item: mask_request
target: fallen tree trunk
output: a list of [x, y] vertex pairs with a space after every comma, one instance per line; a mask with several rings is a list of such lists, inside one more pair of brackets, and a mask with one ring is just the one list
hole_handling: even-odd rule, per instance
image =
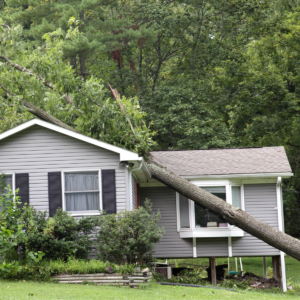
[[235, 225], [253, 236], [282, 251], [300, 261], [300, 242], [299, 240], [288, 235], [269, 225], [262, 221], [255, 218], [244, 211], [231, 205], [223, 200], [213, 195], [176, 174], [160, 164], [151, 155], [146, 160], [152, 177], [158, 180], [181, 194], [207, 208], [217, 213], [225, 218], [230, 225]]

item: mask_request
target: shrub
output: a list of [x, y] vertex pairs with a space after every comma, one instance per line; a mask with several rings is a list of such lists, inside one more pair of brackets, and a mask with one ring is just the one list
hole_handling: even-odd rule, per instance
[[93, 217], [76, 219], [67, 213], [60, 210], [51, 218], [48, 218], [46, 212], [37, 211], [34, 207], [25, 205], [22, 209], [19, 206], [19, 196], [15, 196], [9, 188], [4, 188], [1, 183], [0, 190], [7, 190], [6, 194], [0, 197], [0, 257], [6, 264], [5, 270], [18, 268], [16, 262], [31, 264], [38, 264], [44, 254], [46, 259], [60, 258], [65, 260], [70, 256], [77, 258], [87, 258], [92, 248], [93, 241], [91, 238], [97, 220]]
[[33, 207], [28, 207], [22, 215], [21, 220], [23, 223], [26, 230], [27, 238], [25, 247], [35, 252], [40, 251], [45, 252], [45, 259], [55, 259], [59, 258], [65, 260], [71, 256], [77, 258], [86, 259], [92, 248], [93, 241], [91, 236], [95, 227], [95, 218], [91, 217], [84, 217], [80, 219], [76, 219], [67, 213], [60, 210], [51, 218], [47, 218], [46, 213], [35, 210]]
[[143, 260], [149, 261], [153, 253], [154, 244], [158, 242], [161, 238], [163, 233], [163, 229], [158, 227], [157, 223], [160, 217], [160, 212], [156, 214], [152, 213], [150, 201], [146, 199], [145, 206], [133, 211], [123, 211], [115, 215], [109, 214], [110, 215], [102, 214], [98, 219], [99, 230], [96, 235], [96, 248], [97, 254], [100, 260], [107, 261], [118, 264], [133, 264], [137, 262], [141, 264]]

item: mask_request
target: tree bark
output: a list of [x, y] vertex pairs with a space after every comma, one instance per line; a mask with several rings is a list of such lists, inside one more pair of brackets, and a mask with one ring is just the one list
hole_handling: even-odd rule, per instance
[[70, 56], [69, 59], [69, 64], [75, 71], [77, 66], [76, 63], [76, 56]]
[[257, 219], [240, 209], [235, 207], [195, 185], [187, 180], [174, 173], [159, 163], [150, 155], [150, 156], [146, 158], [147, 164], [152, 177], [156, 179], [183, 195], [192, 200], [224, 217], [229, 224], [235, 225], [248, 233], [274, 247], [282, 251], [300, 261], [300, 241]]
[[83, 78], [85, 82], [86, 79], [86, 61], [84, 56], [80, 55], [79, 57], [80, 69], [80, 74]]

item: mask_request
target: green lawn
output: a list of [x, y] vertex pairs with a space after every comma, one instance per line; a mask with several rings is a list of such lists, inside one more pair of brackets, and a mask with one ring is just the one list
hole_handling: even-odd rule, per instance
[[[286, 258], [288, 276], [293, 282], [296, 289], [287, 293], [267, 291], [254, 291], [256, 290], [234, 292], [207, 288], [198, 288], [171, 286], [162, 286], [155, 283], [143, 289], [133, 289], [121, 287], [98, 286], [92, 285], [67, 285], [51, 283], [44, 283], [21, 281], [16, 281], [0, 280], [0, 300], [25, 299], [70, 299], [74, 300], [79, 299], [137, 299], [141, 300], [146, 299], [205, 299], [230, 299], [234, 297], [235, 300], [253, 299], [257, 300], [296, 299], [300, 299], [300, 262], [288, 257]], [[262, 262], [261, 258], [244, 258], [243, 261], [245, 271], [252, 272], [258, 275], [262, 275]], [[208, 259], [194, 259], [192, 260], [176, 260], [179, 265], [191, 265], [203, 266], [207, 265]], [[217, 264], [225, 263], [227, 259], [218, 259]], [[271, 259], [267, 259], [267, 263], [271, 267]], [[169, 260], [171, 264], [175, 260]], [[234, 260], [230, 262], [233, 264]]]
[[223, 290], [200, 288], [162, 286], [157, 284], [153, 284], [149, 287], [145, 289], [135, 289], [116, 287], [85, 285], [66, 285], [50, 283], [25, 282], [19, 281], [2, 281], [0, 283], [0, 300], [25, 299], [70, 299], [74, 300], [79, 299], [119, 299], [135, 299], [144, 300], [156, 299], [154, 300], [164, 299], [230, 299], [234, 297], [235, 300], [256, 299], [264, 300], [279, 299], [299, 299], [300, 293], [289, 294], [277, 294], [266, 292], [250, 291], [234, 292]]

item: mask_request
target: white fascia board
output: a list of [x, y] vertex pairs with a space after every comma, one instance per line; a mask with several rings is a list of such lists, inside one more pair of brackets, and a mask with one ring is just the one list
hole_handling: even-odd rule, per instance
[[235, 179], [244, 178], [271, 178], [269, 177], [276, 178], [278, 177], [287, 178], [295, 175], [292, 173], [258, 173], [256, 174], [237, 174], [217, 175], [179, 175], [182, 177], [186, 179], [192, 180], [199, 179], [222, 179], [237, 178]]
[[205, 228], [190, 230], [181, 230], [180, 233], [180, 238], [207, 238], [226, 237], [244, 237], [244, 232], [242, 229], [238, 228], [221, 228], [217, 227], [215, 228]]
[[37, 125], [66, 135], [88, 143], [102, 148], [120, 154], [120, 161], [139, 161], [143, 159], [142, 157], [139, 157], [137, 153], [115, 146], [89, 137], [79, 133], [74, 132], [69, 130], [47, 122], [37, 119], [33, 119], [7, 131], [1, 134], [0, 135], [0, 140], [4, 139], [14, 134], [31, 127]]

